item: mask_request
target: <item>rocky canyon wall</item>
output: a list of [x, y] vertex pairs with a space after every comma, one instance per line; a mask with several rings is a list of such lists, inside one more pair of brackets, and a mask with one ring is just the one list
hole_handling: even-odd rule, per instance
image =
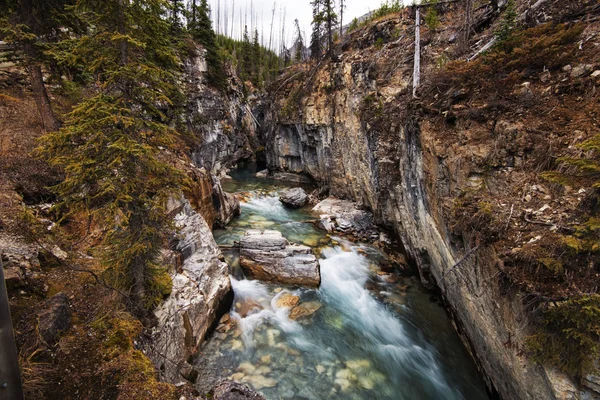
[[[548, 145], [529, 130], [533, 121], [523, 114], [524, 104], [557, 81], [572, 78], [565, 72], [553, 72], [552, 78], [544, 81], [531, 77], [526, 85], [520, 81], [511, 88], [517, 99], [511, 111], [490, 110], [489, 104], [466, 101], [467, 105], [457, 104], [469, 96], [459, 91], [434, 94], [428, 99], [411, 100], [413, 21], [408, 11], [404, 15], [387, 18], [350, 34], [342, 43], [343, 52], [335, 62], [326, 62], [316, 71], [300, 65], [281, 78], [281, 88], [272, 93], [263, 112], [266, 124], [259, 134], [264, 144], [269, 169], [308, 174], [335, 196], [353, 200], [374, 212], [379, 223], [393, 228], [418, 266], [422, 279], [428, 286], [439, 288], [457, 322], [459, 332], [481, 368], [491, 388], [507, 399], [572, 399], [595, 398], [598, 394], [573, 382], [563, 374], [535, 363], [524, 354], [525, 337], [531, 333], [531, 322], [525, 294], [517, 286], [507, 285], [503, 278], [503, 252], [511, 250], [495, 244], [473, 226], [459, 227], [453, 218], [463, 197], [485, 192], [498, 199], [493, 205], [501, 211], [507, 227], [516, 215], [514, 206], [536, 180], [531, 173], [538, 161], [537, 146]], [[424, 77], [435, 76], [436, 62], [453, 32], [451, 28], [435, 32], [424, 30]], [[431, 105], [444, 95], [450, 100], [441, 109], [431, 111]]]

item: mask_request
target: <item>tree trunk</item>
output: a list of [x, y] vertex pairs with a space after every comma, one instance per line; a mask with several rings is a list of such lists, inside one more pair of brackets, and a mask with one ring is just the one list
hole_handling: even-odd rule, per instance
[[463, 39], [461, 44], [464, 51], [466, 51], [469, 47], [469, 41], [471, 33], [472, 27], [473, 2], [474, 0], [465, 0], [465, 11], [464, 34]]
[[[50, 132], [60, 129], [61, 123], [53, 112], [48, 94], [43, 79], [42, 69], [39, 63], [40, 55], [33, 41], [25, 41], [23, 45], [23, 50], [28, 60], [28, 68], [32, 90], [40, 116], [42, 121], [43, 129]], [[34, 17], [33, 6], [33, 0], [22, 0], [19, 4], [19, 22], [28, 26], [31, 31], [37, 33], [39, 30]]]
[[[129, 272], [132, 285], [130, 299], [132, 303], [131, 309], [140, 317], [144, 317], [146, 313], [146, 310], [144, 306], [146, 281], [145, 277], [146, 269], [146, 263], [143, 256], [136, 256], [131, 262], [129, 266]], [[143, 229], [144, 222], [143, 216], [139, 214], [143, 208], [134, 206], [130, 209], [132, 213], [129, 222], [129, 226], [128, 228], [131, 234], [135, 235]]]
[[418, 88], [420, 84], [420, 8], [416, 6], [415, 17], [415, 50], [414, 59], [413, 82], [413, 97], [416, 97], [416, 93]]
[[50, 100], [43, 80], [43, 76], [40, 64], [31, 63], [28, 68], [30, 77], [31, 85], [38, 110], [42, 121], [43, 129], [48, 132], [58, 131], [62, 125], [52, 110]]
[[[119, 6], [118, 17], [117, 25], [119, 34], [124, 35], [126, 34], [125, 17], [125, 12], [126, 0], [119, 0], [118, 2]], [[128, 44], [126, 39], [121, 39], [119, 45], [120, 51], [121, 65], [126, 65], [128, 62]]]

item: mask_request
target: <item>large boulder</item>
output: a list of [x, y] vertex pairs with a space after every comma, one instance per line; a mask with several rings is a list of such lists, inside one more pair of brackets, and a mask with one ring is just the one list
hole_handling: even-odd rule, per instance
[[262, 231], [254, 229], [246, 232], [240, 243], [240, 263], [245, 272], [252, 278], [265, 281], [314, 287], [318, 287], [320, 283], [320, 274], [319, 263], [309, 246], [291, 244], [284, 238], [280, 232], [271, 230]]
[[217, 400], [264, 400], [265, 398], [260, 394], [252, 390], [248, 386], [233, 382], [229, 381], [221, 381], [212, 389], [210, 394], [212, 399]]
[[309, 198], [305, 191], [301, 188], [294, 188], [285, 191], [279, 198], [282, 203], [288, 206], [295, 208], [299, 208], [304, 206], [309, 202]]
[[354, 234], [360, 236], [374, 237], [379, 237], [372, 213], [358, 208], [355, 203], [346, 200], [342, 200], [330, 197], [316, 204], [312, 211], [320, 215], [320, 219], [319, 226], [331, 233], [335, 231], [347, 234]]

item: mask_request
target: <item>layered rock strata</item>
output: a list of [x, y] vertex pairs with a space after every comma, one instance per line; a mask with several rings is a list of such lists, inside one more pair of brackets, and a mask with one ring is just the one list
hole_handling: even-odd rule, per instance
[[310, 247], [301, 245], [291, 244], [284, 238], [280, 232], [271, 230], [248, 230], [240, 241], [240, 264], [251, 278], [271, 282], [312, 287], [318, 287], [320, 283], [320, 275], [319, 264]]

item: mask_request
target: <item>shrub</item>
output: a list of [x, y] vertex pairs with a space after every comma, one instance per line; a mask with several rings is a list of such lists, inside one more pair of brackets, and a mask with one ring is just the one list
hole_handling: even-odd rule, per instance
[[591, 295], [569, 300], [549, 308], [543, 314], [543, 329], [538, 333], [527, 338], [526, 344], [533, 358], [541, 363], [553, 365], [565, 372], [577, 376], [595, 371], [594, 361], [600, 356], [600, 295]]

